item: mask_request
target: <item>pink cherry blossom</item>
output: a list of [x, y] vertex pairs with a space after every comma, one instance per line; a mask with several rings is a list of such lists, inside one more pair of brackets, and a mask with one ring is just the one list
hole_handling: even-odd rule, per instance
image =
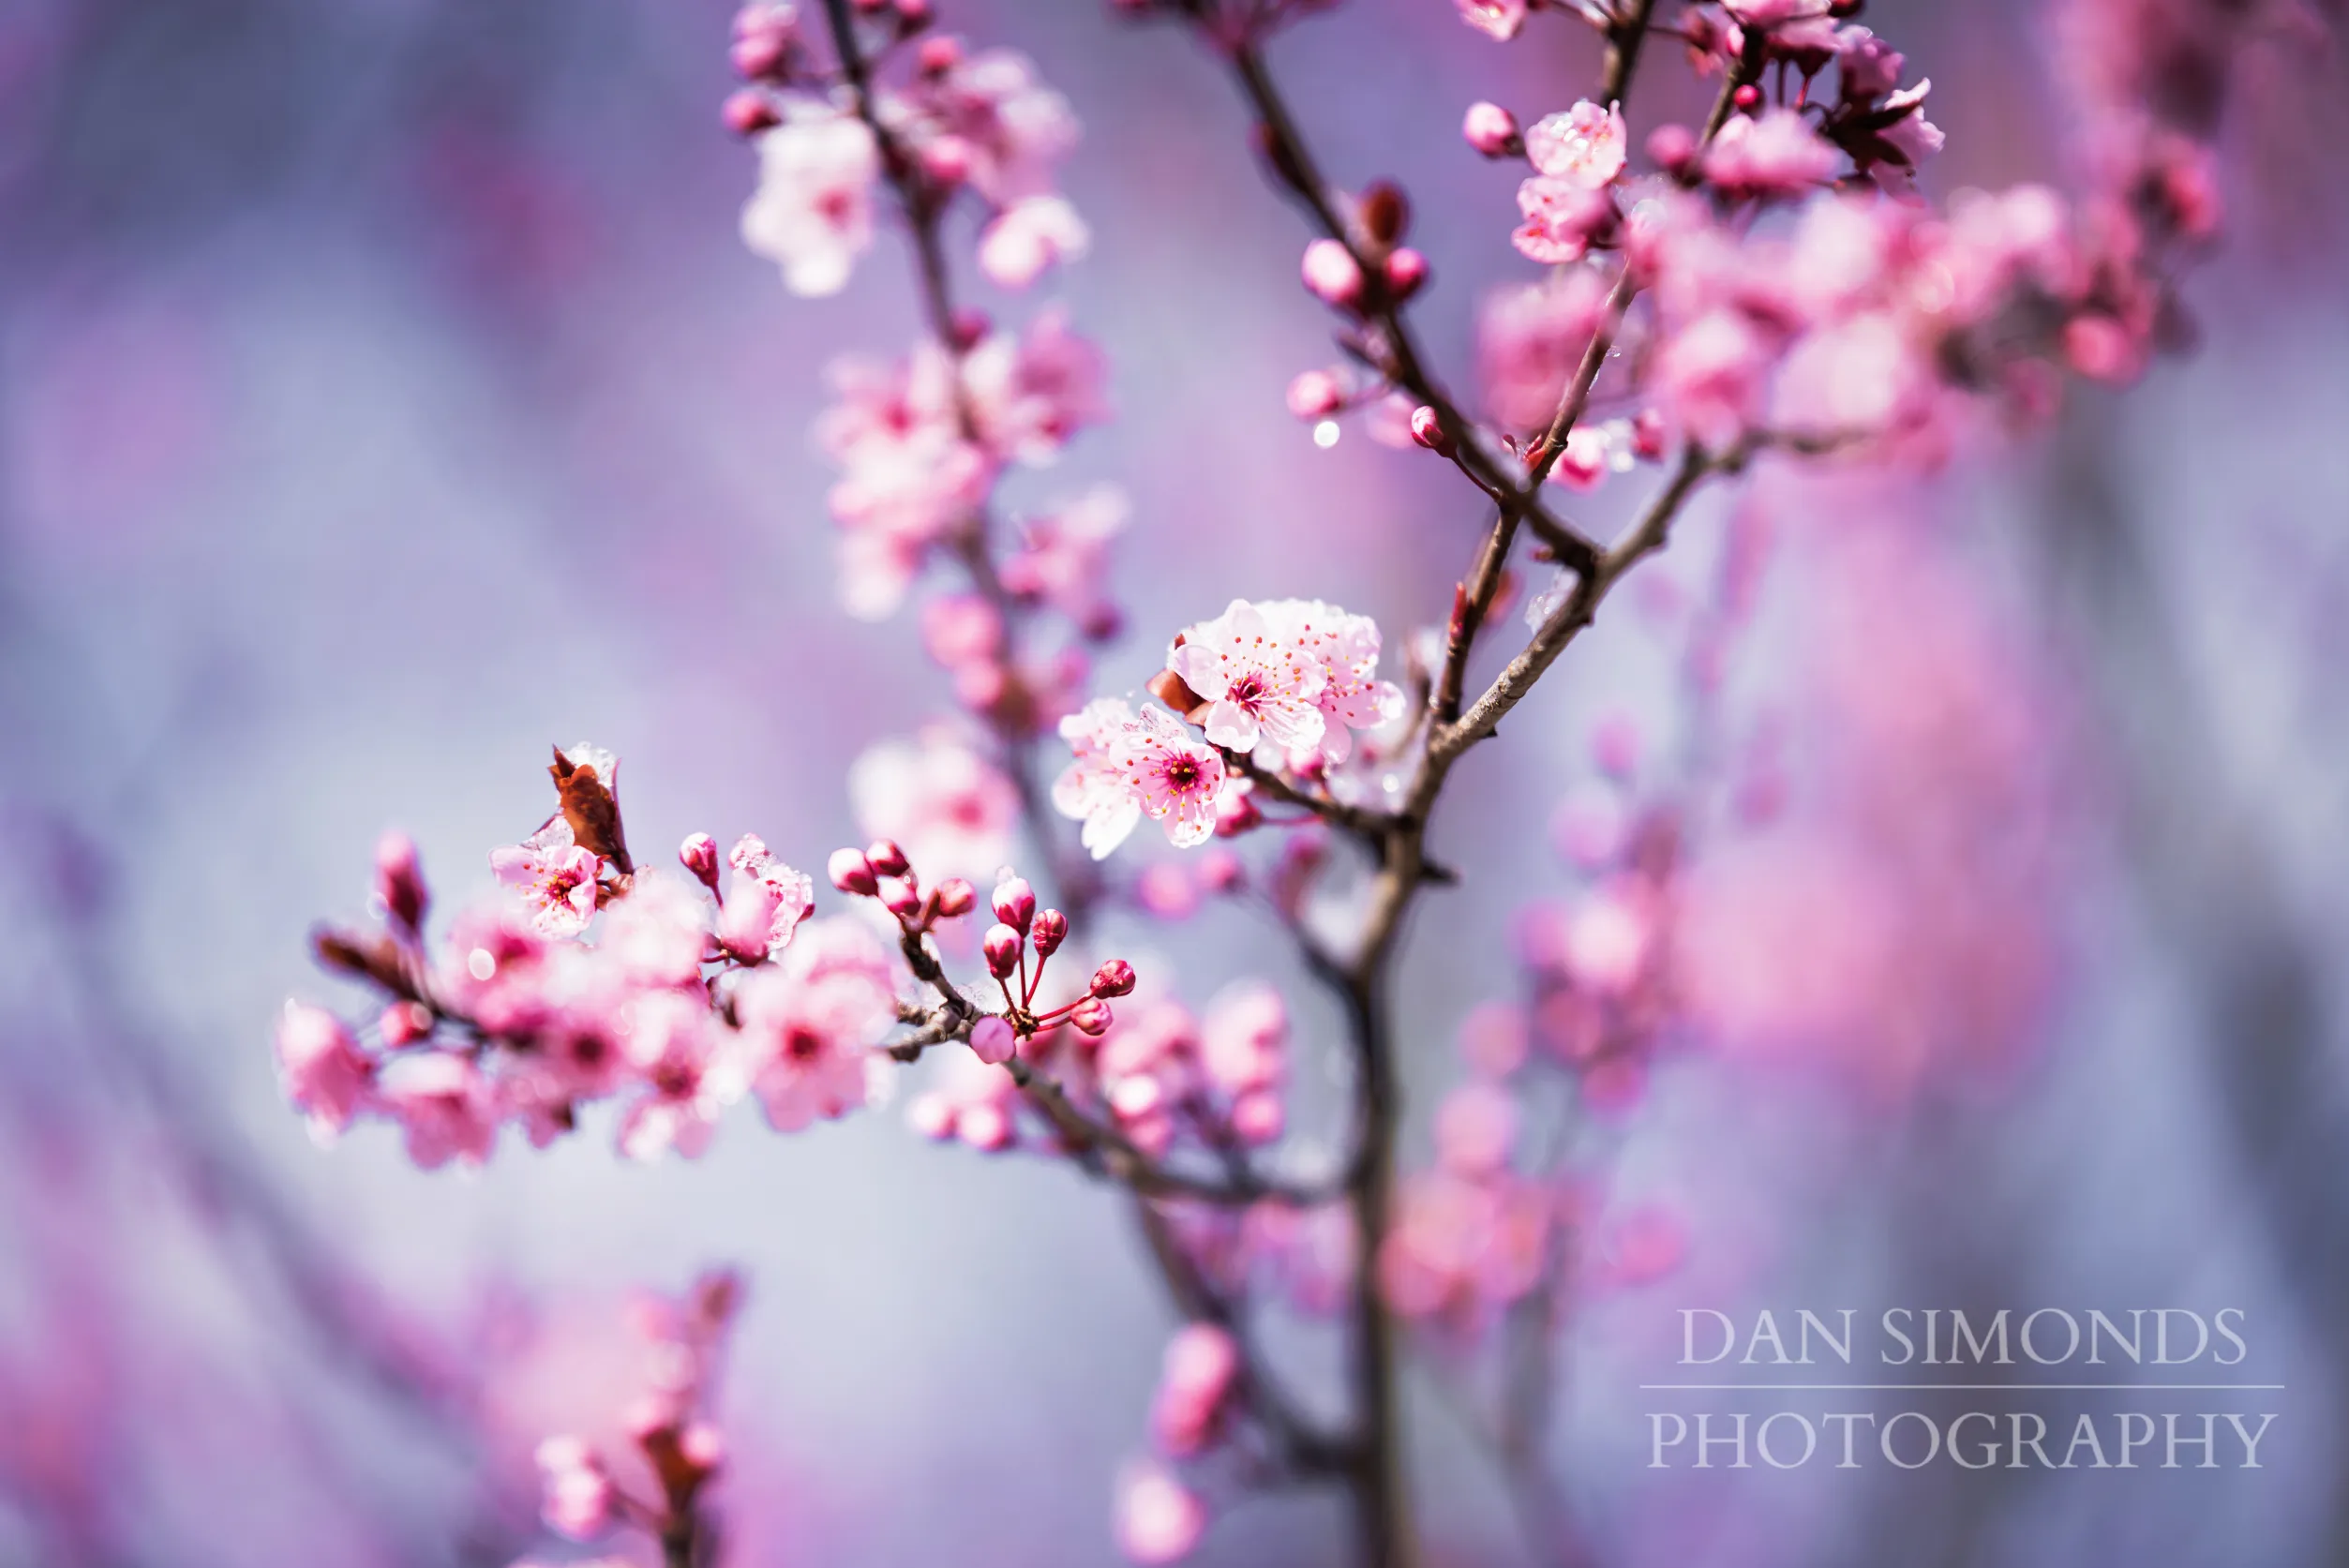
[[1757, 116], [1735, 116], [1718, 132], [1704, 157], [1703, 172], [1707, 181], [1726, 191], [1745, 196], [1792, 196], [1830, 183], [1841, 163], [1835, 148], [1816, 132], [1807, 117], [1790, 109], [1772, 109]]
[[640, 994], [628, 1005], [622, 1038], [627, 1063], [646, 1090], [624, 1112], [619, 1133], [620, 1150], [630, 1158], [647, 1161], [672, 1148], [686, 1158], [696, 1157], [707, 1149], [719, 1119], [745, 1092], [739, 1038], [712, 1016], [704, 998], [673, 991]]
[[559, 814], [519, 844], [493, 850], [489, 863], [501, 882], [519, 893], [536, 929], [551, 938], [572, 937], [584, 931], [596, 913], [601, 859], [591, 851], [576, 844], [567, 820]]
[[1512, 39], [1523, 26], [1530, 8], [1530, 0], [1456, 0], [1460, 16], [1469, 25], [1501, 42]]
[[1016, 1083], [1002, 1066], [984, 1060], [973, 1053], [954, 1053], [942, 1063], [926, 1092], [916, 1098], [908, 1107], [908, 1120], [919, 1132], [936, 1140], [954, 1140], [982, 1152], [997, 1152], [1012, 1145], [1017, 1137], [1015, 1116], [1020, 1097]]
[[844, 598], [851, 613], [869, 619], [882, 619], [896, 608], [936, 539], [973, 512], [993, 482], [995, 466], [986, 450], [964, 437], [953, 362], [937, 344], [924, 344], [899, 366], [856, 357], [836, 362], [829, 373], [840, 400], [816, 424], [817, 442], [844, 470], [828, 499], [834, 517], [847, 532], [842, 550]]
[[1516, 248], [1530, 259], [1543, 263], [1564, 263], [1579, 260], [1615, 219], [1616, 210], [1611, 198], [1603, 190], [1592, 188], [1577, 181], [1538, 174], [1520, 183], [1517, 201], [1524, 221], [1511, 237]]
[[1544, 427], [1552, 417], [1569, 378], [1574, 374], [1603, 314], [1610, 282], [1596, 267], [1569, 267], [1538, 282], [1496, 290], [1485, 299], [1477, 322], [1478, 365], [1487, 406], [1494, 418], [1507, 429], [1528, 431]]
[[1115, 631], [1119, 617], [1106, 586], [1111, 543], [1126, 530], [1130, 508], [1124, 490], [1101, 484], [1050, 511], [1025, 520], [1018, 530], [1017, 548], [1003, 564], [1001, 574], [1006, 589], [1024, 599], [1050, 605], [1072, 620], [1087, 636], [1104, 636]]
[[325, 1138], [346, 1130], [369, 1090], [374, 1068], [343, 1022], [321, 1008], [288, 1001], [277, 1031], [276, 1051], [288, 1097], [296, 1107], [308, 1113], [312, 1127]]
[[1374, 729], [1399, 719], [1405, 702], [1399, 687], [1377, 675], [1383, 637], [1374, 620], [1317, 600], [1285, 600], [1264, 603], [1260, 607], [1274, 634], [1321, 667], [1322, 677], [1315, 698], [1324, 722], [1318, 753], [1326, 763], [1342, 762], [1353, 754], [1353, 731]]
[[1499, 157], [1507, 155], [1519, 134], [1517, 119], [1504, 107], [1489, 101], [1480, 101], [1472, 105], [1463, 117], [1462, 138], [1475, 150], [1487, 157]]
[[1151, 1411], [1151, 1431], [1160, 1453], [1182, 1459], [1197, 1455], [1209, 1444], [1241, 1369], [1238, 1345], [1227, 1329], [1210, 1322], [1192, 1322], [1177, 1333], [1168, 1344], [1163, 1357], [1160, 1380]]
[[787, 289], [804, 297], [837, 293], [845, 285], [858, 257], [871, 245], [873, 187], [879, 167], [878, 154], [869, 128], [856, 117], [796, 97], [787, 103], [782, 122], [759, 135], [760, 184], [742, 210], [741, 226], [743, 242], [756, 253], [780, 264]]
[[920, 152], [950, 138], [956, 145], [955, 156], [969, 185], [998, 208], [1051, 191], [1054, 167], [1076, 146], [1081, 127], [1066, 98], [1038, 79], [1032, 62], [1013, 50], [994, 49], [966, 53], [957, 51], [948, 67], [902, 93], [891, 92], [882, 99], [882, 118]]
[[1728, 309], [1714, 309], [1702, 316], [1668, 338], [1660, 351], [1655, 368], [1656, 388], [1664, 407], [1686, 431], [1713, 449], [1727, 448], [1756, 417], [1767, 365], [1768, 345], [1743, 316]]
[[775, 954], [790, 944], [794, 932], [814, 905], [813, 879], [771, 856], [761, 839], [746, 834], [736, 843], [728, 856], [731, 874], [717, 922], [717, 936], [729, 952], [751, 963]]
[[1001, 769], [948, 728], [934, 725], [912, 741], [885, 741], [865, 751], [849, 769], [848, 790], [859, 827], [866, 835], [898, 842], [923, 877], [935, 879], [956, 874], [979, 881], [991, 878], [1009, 857], [1019, 803], [1015, 788]]
[[1099, 349], [1070, 327], [1067, 310], [1055, 306], [1040, 313], [1018, 337], [1000, 332], [982, 340], [964, 360], [964, 375], [972, 418], [987, 446], [1003, 458], [1037, 467], [1052, 462], [1078, 430], [1106, 418], [1105, 366]]
[[538, 1445], [535, 1457], [543, 1482], [543, 1516], [548, 1528], [571, 1540], [585, 1542], [599, 1536], [611, 1522], [615, 1487], [584, 1441], [571, 1436], [548, 1437]]
[[874, 1049], [896, 1019], [894, 993], [887, 949], [865, 925], [843, 916], [810, 921], [778, 962], [743, 973], [735, 994], [750, 1085], [777, 1131], [798, 1131], [818, 1119], [835, 1118], [866, 1103]]
[[1120, 1549], [1135, 1562], [1149, 1565], [1169, 1564], [1187, 1557], [1196, 1547], [1207, 1526], [1205, 1508], [1201, 1500], [1164, 1467], [1152, 1463], [1131, 1467], [1119, 1480], [1116, 1498], [1116, 1535]]
[[1021, 291], [1030, 286], [1053, 265], [1082, 259], [1089, 247], [1091, 233], [1072, 205], [1059, 196], [1045, 195], [1024, 198], [1002, 211], [987, 226], [980, 237], [978, 255], [980, 269], [999, 287]]
[[1234, 1097], [1278, 1086], [1285, 1075], [1285, 1047], [1289, 1031], [1287, 1008], [1279, 990], [1262, 981], [1239, 981], [1220, 992], [1209, 1004], [1200, 1031], [1199, 1054], [1206, 1077], [1226, 1094]]
[[1235, 599], [1219, 617], [1186, 629], [1167, 665], [1210, 706], [1204, 724], [1208, 740], [1242, 752], [1253, 751], [1261, 738], [1283, 748], [1301, 751], [1319, 745], [1325, 724], [1318, 701], [1328, 676], [1323, 663], [1270, 621], [1261, 606]]
[[420, 1169], [435, 1170], [454, 1159], [476, 1165], [486, 1158], [496, 1136], [498, 1114], [492, 1088], [474, 1063], [463, 1056], [441, 1051], [402, 1055], [385, 1064], [380, 1078], [379, 1096], [387, 1113], [402, 1125], [408, 1156]]
[[1610, 184], [1622, 172], [1627, 158], [1627, 135], [1621, 111], [1582, 99], [1570, 110], [1544, 117], [1524, 132], [1527, 154], [1537, 173], [1595, 191]]
[[1212, 837], [1226, 774], [1221, 756], [1212, 748], [1191, 739], [1189, 733], [1162, 709], [1146, 707], [1111, 742], [1108, 768], [1145, 815], [1161, 824], [1170, 842], [1177, 847], [1193, 847]]
[[1103, 697], [1088, 703], [1084, 709], [1060, 721], [1059, 735], [1071, 748], [1074, 759], [1056, 780], [1053, 791], [1054, 807], [1063, 815], [1085, 823], [1080, 842], [1095, 859], [1104, 859], [1122, 843], [1141, 818], [1142, 805], [1113, 759], [1119, 738], [1136, 722], [1131, 708], [1123, 701]]
[[1721, 0], [1724, 9], [1742, 23], [1761, 28], [1773, 28], [1789, 22], [1827, 17], [1833, 7], [1833, 0]]

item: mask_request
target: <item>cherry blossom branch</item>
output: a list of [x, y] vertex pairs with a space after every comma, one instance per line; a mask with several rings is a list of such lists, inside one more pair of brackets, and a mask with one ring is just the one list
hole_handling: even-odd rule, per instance
[[1661, 547], [1681, 507], [1707, 476], [1743, 467], [1749, 449], [1743, 444], [1728, 456], [1713, 460], [1693, 444], [1686, 450], [1678, 470], [1623, 539], [1605, 553], [1596, 571], [1582, 578], [1520, 652], [1458, 722], [1438, 731], [1429, 743], [1426, 769], [1404, 814], [1409, 817], [1430, 807], [1452, 764], [1470, 747], [1496, 733], [1501, 720], [1522, 700], [1577, 634], [1590, 623], [1609, 589], [1640, 559]]
[[1136, 1201], [1136, 1220], [1164, 1276], [1179, 1309], [1189, 1322], [1210, 1323], [1232, 1335], [1240, 1351], [1237, 1388], [1244, 1406], [1254, 1411], [1279, 1449], [1282, 1468], [1302, 1478], [1342, 1472], [1350, 1449], [1346, 1436], [1325, 1432], [1297, 1409], [1294, 1399], [1275, 1381], [1248, 1333], [1244, 1315], [1205, 1279], [1163, 1213], [1147, 1201]]
[[1644, 41], [1651, 28], [1651, 18], [1657, 0], [1636, 0], [1605, 29], [1608, 48], [1598, 101], [1605, 106], [1619, 106], [1627, 93]]
[[[858, 37], [851, 0], [824, 0], [830, 32], [855, 99], [855, 111], [880, 152], [883, 175], [904, 208], [916, 259], [920, 303], [931, 332], [951, 366], [955, 415], [966, 441], [979, 436], [962, 372], [967, 346], [960, 326], [940, 228], [941, 203], [921, 186], [913, 161], [877, 113], [870, 63]], [[1100, 882], [1088, 863], [1067, 855], [1064, 837], [1051, 829], [1054, 820], [1035, 758], [1035, 737], [1016, 724], [993, 720], [1005, 769], [1062, 904], [1079, 927], [1100, 893]], [[964, 568], [975, 591], [998, 614], [1003, 629], [1005, 666], [1016, 669], [1018, 646], [1027, 609], [1005, 585], [992, 554], [990, 515], [983, 505], [976, 509], [953, 543], [953, 554]]]
[[[1262, 767], [1251, 755], [1225, 747], [1217, 747], [1228, 769], [1249, 780], [1256, 789], [1273, 799], [1301, 809], [1349, 834], [1374, 851], [1395, 821], [1393, 814], [1348, 804], [1322, 792], [1301, 788], [1280, 773]], [[1458, 871], [1431, 860], [1422, 870], [1427, 880], [1445, 886], [1459, 882]]]
[[[1230, 1209], [1271, 1199], [1308, 1207], [1327, 1201], [1332, 1193], [1324, 1188], [1265, 1177], [1245, 1163], [1233, 1166], [1224, 1180], [1204, 1178], [1171, 1169], [1149, 1157], [1118, 1128], [1084, 1112], [1058, 1082], [1016, 1053], [1002, 1064], [1015, 1083], [1090, 1170], [1131, 1189], [1138, 1197], [1189, 1199]], [[920, 931], [901, 931], [900, 950], [917, 978], [939, 995], [939, 1007], [907, 1020], [922, 1024], [913, 1037], [893, 1043], [889, 1053], [901, 1062], [916, 1062], [929, 1046], [967, 1039], [983, 1014], [952, 982]]]
[[[1463, 471], [1498, 501], [1504, 513], [1521, 513], [1547, 545], [1569, 564], [1594, 556], [1596, 546], [1576, 530], [1549, 514], [1540, 501], [1536, 485], [1519, 485], [1516, 477], [1476, 440], [1476, 429], [1432, 374], [1397, 300], [1383, 298], [1370, 302], [1367, 316], [1386, 351], [1379, 369], [1417, 401], [1433, 410]], [[1270, 74], [1253, 35], [1243, 28], [1223, 49], [1257, 120], [1265, 157], [1283, 185], [1304, 205], [1324, 236], [1343, 246], [1366, 276], [1378, 275], [1375, 259], [1367, 255], [1354, 228], [1339, 208], [1309, 146]], [[1187, 0], [1186, 14], [1215, 42], [1215, 31], [1197, 0]]]
[[[1568, 436], [1586, 411], [1593, 389], [1640, 286], [1637, 273], [1627, 259], [1612, 288], [1575, 375], [1569, 380], [1548, 428], [1528, 453], [1527, 493], [1537, 491], [1564, 453]], [[1467, 666], [1475, 637], [1500, 583], [1516, 532], [1508, 504], [1504, 502], [1469, 584], [1457, 591], [1443, 668], [1437, 683], [1433, 712], [1439, 724], [1458, 719]], [[1617, 106], [1627, 87], [1653, 0], [1642, 0], [1610, 33], [1601, 101]], [[1767, 34], [1760, 28], [1750, 29], [1735, 68], [1727, 74], [1699, 142], [1699, 149], [1711, 143], [1726, 122], [1739, 92], [1753, 82], [1762, 67]], [[1587, 558], [1559, 557], [1586, 584], [1602, 561], [1595, 552]]]

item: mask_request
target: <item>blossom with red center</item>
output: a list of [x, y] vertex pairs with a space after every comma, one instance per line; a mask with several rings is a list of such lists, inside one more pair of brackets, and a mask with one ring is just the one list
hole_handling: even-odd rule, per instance
[[1222, 758], [1215, 749], [1192, 739], [1189, 732], [1163, 709], [1149, 706], [1117, 734], [1111, 746], [1109, 767], [1144, 814], [1160, 824], [1175, 847], [1193, 847], [1207, 841], [1214, 833], [1225, 774]]
[[880, 170], [878, 153], [871, 130], [859, 118], [804, 99], [787, 101], [782, 121], [759, 136], [760, 184], [742, 210], [740, 230], [748, 248], [780, 265], [786, 287], [800, 296], [828, 296], [845, 288], [858, 257], [870, 246], [873, 233], [873, 187]]
[[577, 936], [591, 920], [597, 906], [600, 857], [576, 842], [568, 822], [560, 814], [520, 844], [493, 850], [489, 862], [500, 882], [518, 891], [537, 931], [551, 938]]
[[1033, 467], [1050, 464], [1078, 430], [1107, 418], [1106, 365], [1099, 348], [1070, 328], [1066, 309], [1055, 306], [1041, 312], [1022, 334], [995, 333], [981, 340], [962, 361], [963, 381], [972, 420], [988, 448], [1001, 458]]
[[836, 1118], [866, 1103], [873, 1051], [897, 1018], [887, 949], [865, 925], [843, 916], [809, 922], [780, 961], [745, 973], [734, 995], [752, 1088], [777, 1131], [798, 1131], [817, 1119]]
[[635, 998], [626, 1010], [621, 1039], [627, 1064], [646, 1092], [626, 1109], [619, 1132], [620, 1150], [631, 1159], [648, 1160], [671, 1148], [690, 1159], [706, 1150], [720, 1117], [745, 1092], [739, 1038], [718, 1023], [702, 999], [678, 991], [650, 992]]
[[1234, 599], [1220, 617], [1188, 628], [1169, 659], [1169, 667], [1196, 694], [1210, 703], [1204, 728], [1210, 742], [1243, 752], [1253, 752], [1261, 738], [1294, 752], [1311, 748], [1321, 741], [1325, 722], [1317, 703], [1327, 676], [1321, 665], [1268, 620], [1261, 606]]

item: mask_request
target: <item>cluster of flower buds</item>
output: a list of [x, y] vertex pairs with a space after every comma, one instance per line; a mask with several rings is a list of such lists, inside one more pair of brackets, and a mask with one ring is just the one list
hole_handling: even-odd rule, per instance
[[1109, 1000], [1131, 993], [1137, 979], [1131, 963], [1118, 958], [1103, 962], [1091, 977], [1082, 996], [1051, 1008], [1039, 1008], [1046, 965], [1068, 939], [1068, 918], [1056, 908], [1038, 908], [1033, 889], [1025, 880], [1012, 875], [997, 885], [991, 899], [995, 920], [981, 939], [985, 963], [1006, 1004], [1006, 1014], [985, 1020], [972, 1032], [971, 1046], [980, 1059], [992, 1065], [1009, 1061], [1021, 1041], [1064, 1022], [1082, 1035], [1099, 1037], [1115, 1022]]
[[741, 1296], [740, 1281], [729, 1272], [704, 1276], [679, 1302], [647, 1299], [639, 1304], [635, 1323], [649, 1351], [647, 1386], [621, 1415], [628, 1451], [606, 1456], [582, 1436], [548, 1436], [535, 1450], [542, 1486], [542, 1519], [550, 1531], [573, 1542], [598, 1542], [621, 1531], [636, 1530], [660, 1544], [673, 1561], [700, 1561], [710, 1530], [702, 1505], [705, 1489], [723, 1465], [723, 1437], [707, 1416], [711, 1383]]
[[861, 850], [847, 846], [832, 853], [826, 870], [833, 888], [851, 896], [873, 899], [890, 914], [903, 933], [917, 936], [932, 931], [939, 921], [967, 916], [977, 904], [974, 884], [963, 877], [948, 877], [926, 890], [904, 849], [892, 840], [880, 838]]

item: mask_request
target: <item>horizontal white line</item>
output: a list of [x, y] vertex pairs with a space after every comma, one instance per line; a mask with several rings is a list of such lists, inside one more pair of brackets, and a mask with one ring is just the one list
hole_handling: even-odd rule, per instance
[[2122, 1382], [1992, 1384], [1932, 1382], [1926, 1383], [1653, 1383], [1638, 1385], [1643, 1391], [1913, 1391], [1937, 1390], [1984, 1393], [2040, 1391], [2081, 1391], [2097, 1390], [2156, 1393], [2182, 1391], [2285, 1392], [2286, 1384], [2151, 1384]]

